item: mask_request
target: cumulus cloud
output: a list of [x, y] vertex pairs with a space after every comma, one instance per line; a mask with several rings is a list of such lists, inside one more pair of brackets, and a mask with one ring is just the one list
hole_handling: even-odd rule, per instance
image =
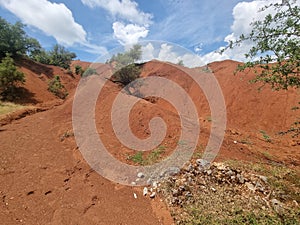
[[128, 45], [132, 44], [137, 43], [140, 38], [145, 38], [147, 35], [149, 31], [149, 30], [142, 26], [137, 25], [133, 24], [124, 25], [123, 23], [119, 22], [115, 22], [113, 23], [114, 37], [119, 40], [120, 43], [124, 45]]
[[[280, 0], [270, 0], [266, 1], [256, 0], [251, 2], [241, 2], [236, 5], [233, 9], [232, 15], [234, 20], [232, 26], [231, 24], [231, 29], [232, 33], [228, 34], [224, 39], [225, 44], [231, 41], [235, 41], [239, 39], [240, 35], [244, 34], [245, 36], [251, 32], [251, 23], [258, 20], [263, 20], [267, 14], [275, 14], [270, 8], [264, 11], [258, 11], [262, 8], [267, 4], [278, 2]], [[247, 53], [253, 45], [254, 43], [250, 41], [244, 41], [240, 46], [233, 49], [228, 49], [221, 55], [216, 52], [211, 52], [207, 54], [200, 56], [205, 63], [227, 59], [231, 59], [239, 61], [245, 61], [245, 53]], [[219, 51], [225, 47], [221, 47], [218, 51]]]
[[170, 62], [175, 64], [181, 61], [182, 59], [183, 64], [188, 67], [192, 67], [203, 66], [204, 62], [196, 54], [190, 53], [182, 48], [178, 48], [178, 47], [174, 48], [174, 45], [166, 43], [161, 44], [158, 46], [153, 46], [152, 42], [147, 44], [148, 45], [143, 45], [142, 48], [142, 61], [149, 61], [153, 59], [156, 59], [161, 61]]
[[144, 25], [145, 26], [149, 26], [152, 22], [151, 23], [152, 16], [151, 14], [142, 12], [138, 9], [138, 5], [139, 4], [134, 1], [128, 0], [121, 0], [123, 1], [115, 0], [81, 0], [82, 3], [92, 8], [96, 7], [100, 7], [108, 11], [112, 15], [121, 19], [126, 20], [134, 24]]
[[86, 43], [86, 32], [83, 27], [79, 24], [75, 22], [74, 18], [71, 11], [62, 3], [52, 3], [46, 0], [28, 0], [24, 1], [14, 0], [0, 0], [0, 4], [21, 19], [23, 23], [35, 27], [39, 29], [49, 36], [53, 36], [57, 41], [59, 43], [71, 46], [75, 43]]
[[144, 38], [148, 35], [149, 29], [150, 24], [152, 24], [152, 14], [143, 12], [144, 11], [139, 10], [137, 2], [130, 0], [81, 0], [82, 3], [92, 8], [99, 7], [104, 9], [110, 13], [114, 18], [115, 22], [111, 25], [114, 32], [113, 36], [123, 45], [128, 45], [133, 44], [138, 42], [140, 38]]

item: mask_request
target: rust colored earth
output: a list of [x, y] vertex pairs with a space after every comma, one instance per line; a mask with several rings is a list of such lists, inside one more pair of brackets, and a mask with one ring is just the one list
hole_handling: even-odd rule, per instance
[[[26, 82], [24, 86], [24, 96], [17, 103], [32, 105], [31, 109], [23, 109], [0, 118], [0, 220], [2, 224], [41, 224], [45, 225], [72, 224], [172, 224], [173, 220], [167, 208], [159, 197], [152, 199], [143, 196], [143, 188], [124, 186], [112, 182], [98, 175], [85, 161], [77, 147], [72, 126], [72, 105], [74, 96], [80, 77], [55, 66], [47, 66], [23, 59], [17, 64], [26, 75]], [[209, 67], [217, 79], [223, 92], [227, 111], [227, 127], [223, 143], [216, 161], [235, 160], [281, 164], [299, 171], [300, 165], [300, 140], [287, 135], [281, 137], [278, 132], [287, 130], [296, 118], [296, 111], [290, 110], [299, 100], [299, 93], [295, 90], [273, 92], [267, 86], [258, 92], [259, 85], [247, 82], [255, 75], [251, 71], [235, 75], [233, 74], [238, 62], [226, 61], [211, 63]], [[152, 61], [143, 65], [141, 77], [160, 76], [175, 81], [189, 94], [196, 106], [199, 116], [201, 131], [195, 157], [200, 157], [203, 152], [209, 136], [211, 121], [215, 119], [210, 117], [209, 105], [204, 95], [197, 85], [185, 75], [187, 71], [196, 73], [207, 68], [184, 69], [178, 65], [156, 61]], [[146, 98], [139, 101], [131, 111], [130, 124], [133, 133], [141, 139], [149, 136], [148, 123], [153, 116], [161, 116], [166, 122], [168, 127], [166, 136], [163, 143], [165, 150], [160, 157], [164, 157], [172, 153], [172, 149], [177, 143], [180, 130], [180, 121], [175, 109], [170, 103], [158, 98]], [[97, 129], [101, 138], [113, 156], [119, 160], [129, 164], [135, 164], [130, 158], [135, 152], [121, 144], [114, 134], [110, 120], [111, 104], [121, 87], [108, 80], [98, 99], [95, 111]], [[60, 100], [47, 90], [48, 81], [56, 75], [59, 75], [69, 94], [65, 100]], [[73, 61], [72, 70], [77, 65], [87, 69], [89, 62]]]

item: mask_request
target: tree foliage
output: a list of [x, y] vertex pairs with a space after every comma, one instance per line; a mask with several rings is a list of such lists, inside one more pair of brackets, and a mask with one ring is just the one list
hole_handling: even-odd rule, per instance
[[4, 58], [3, 58], [0, 64], [0, 93], [2, 97], [7, 98], [9, 99], [14, 97], [16, 86], [19, 84], [23, 84], [25, 81], [25, 77], [23, 73], [17, 70], [17, 68], [14, 64], [14, 62], [12, 58], [8, 55]]
[[69, 69], [71, 63], [74, 58], [76, 58], [76, 54], [68, 50], [63, 46], [57, 44], [53, 46], [53, 47], [50, 51], [46, 51], [43, 49], [33, 52], [30, 56], [30, 58], [36, 61], [44, 64], [53, 65], [61, 67], [65, 69]]
[[48, 64], [52, 65], [59, 66], [66, 69], [70, 68], [70, 66], [72, 59], [76, 58], [76, 54], [67, 50], [66, 48], [58, 44], [54, 45], [52, 50], [48, 53], [50, 58], [50, 63]]
[[24, 25], [20, 22], [16, 22], [15, 24], [11, 24], [4, 19], [0, 17], [0, 58], [6, 57], [6, 53], [11, 55], [11, 57], [15, 58], [16, 56], [29, 54], [32, 52], [40, 50], [41, 48], [40, 44], [36, 39], [28, 37], [25, 31], [24, 30]]
[[130, 83], [136, 79], [139, 78], [140, 72], [140, 68], [134, 63], [141, 59], [142, 54], [141, 45], [134, 45], [130, 50], [123, 53], [118, 53], [117, 55], [113, 55], [109, 62], [110, 63], [114, 65], [115, 71], [113, 77], [115, 81], [120, 83], [125, 86], [126, 85]]
[[261, 9], [262, 12], [268, 9], [275, 11], [273, 15], [269, 14], [261, 21], [256, 21], [251, 24], [252, 30], [249, 35], [241, 35], [239, 40], [230, 43], [228, 47], [231, 48], [235, 47], [241, 43], [249, 40], [255, 43], [254, 45], [245, 56], [249, 61], [238, 67], [239, 72], [248, 68], [259, 68], [262, 70], [257, 70], [257, 75], [253, 82], [262, 82], [265, 84], [269, 84], [274, 90], [287, 89], [293, 87], [300, 88], [300, 9], [295, 0], [285, 0], [280, 3], [270, 4]]

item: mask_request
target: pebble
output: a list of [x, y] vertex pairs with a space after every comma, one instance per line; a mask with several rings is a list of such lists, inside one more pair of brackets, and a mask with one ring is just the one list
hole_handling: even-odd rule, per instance
[[152, 185], [152, 186], [155, 190], [158, 186], [158, 184], [155, 180]]
[[156, 196], [156, 192], [152, 192], [150, 195], [150, 198], [154, 198]]
[[148, 188], [146, 187], [144, 187], [143, 191], [143, 195], [146, 196], [148, 192]]
[[134, 198], [137, 199], [137, 194], [135, 193], [133, 193]]
[[267, 177], [263, 176], [259, 176], [259, 177], [263, 182], [267, 183]]
[[197, 159], [196, 161], [197, 165], [203, 167], [203, 168], [209, 166], [210, 163], [206, 160], [204, 159]]
[[138, 178], [144, 178], [144, 174], [141, 172], [140, 171], [137, 175]]
[[214, 192], [218, 191], [215, 189], [216, 188], [211, 187], [211, 190]]
[[172, 176], [176, 175], [180, 172], [180, 168], [176, 167], [170, 167], [167, 172], [168, 175]]
[[248, 182], [245, 183], [249, 190], [254, 191], [255, 191], [255, 186], [252, 184]]

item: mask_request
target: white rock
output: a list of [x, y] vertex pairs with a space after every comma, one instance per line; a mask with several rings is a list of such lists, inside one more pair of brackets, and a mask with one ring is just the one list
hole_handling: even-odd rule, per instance
[[234, 144], [237, 144], [239, 142], [235, 141], [234, 140]]
[[158, 186], [158, 184], [155, 180], [152, 185], [155, 190]]
[[135, 193], [133, 193], [134, 198], [137, 199], [137, 194]]
[[137, 175], [138, 178], [144, 178], [144, 174], [141, 172], [140, 171]]
[[146, 187], [144, 187], [143, 191], [143, 195], [146, 196], [148, 192], [148, 188]]
[[156, 192], [152, 192], [150, 195], [150, 198], [154, 198], [156, 196]]

